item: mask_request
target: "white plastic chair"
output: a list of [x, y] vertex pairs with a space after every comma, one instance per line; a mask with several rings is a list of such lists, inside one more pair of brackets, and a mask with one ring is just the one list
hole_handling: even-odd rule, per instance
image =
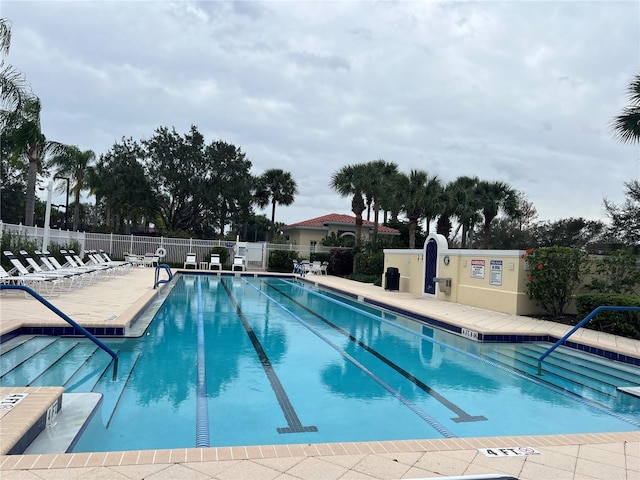
[[189, 265], [190, 266], [193, 266], [194, 269], [197, 269], [198, 265], [197, 266], [196, 255], [195, 253], [187, 253], [183, 268], [187, 269]]
[[245, 261], [244, 257], [240, 256], [235, 256], [234, 259], [232, 267], [232, 271], [234, 271], [237, 269], [244, 271], [246, 270]]
[[222, 265], [220, 261], [220, 255], [218, 254], [211, 254], [209, 265], [209, 270], [222, 270]]

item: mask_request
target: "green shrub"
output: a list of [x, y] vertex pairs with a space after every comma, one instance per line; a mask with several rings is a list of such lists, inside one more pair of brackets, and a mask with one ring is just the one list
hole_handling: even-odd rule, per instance
[[229, 258], [229, 250], [225, 247], [222, 246], [212, 247], [208, 255], [207, 262], [210, 258], [212, 253], [213, 254], [218, 254], [220, 257], [220, 261], [223, 266], [227, 266], [230, 265]]
[[[18, 256], [20, 251], [24, 250], [28, 252], [30, 256], [35, 257], [35, 251], [40, 249], [39, 244], [34, 240], [29, 239], [25, 234], [7, 232], [3, 232], [0, 241], [0, 252], [11, 251], [14, 255]], [[11, 264], [4, 254], [1, 254], [1, 263], [4, 268], [9, 271], [14, 267]]]
[[357, 253], [354, 257], [354, 275], [356, 274], [370, 276], [381, 276], [384, 269], [384, 253]]
[[637, 256], [629, 249], [627, 250], [620, 250], [610, 253], [599, 258], [595, 257], [591, 263], [591, 272], [594, 278], [587, 286], [588, 289], [602, 293], [609, 293], [630, 294], [634, 292], [637, 285], [640, 284], [640, 268], [637, 263]]
[[310, 254], [310, 261], [312, 262], [316, 261], [325, 262], [329, 262], [330, 258], [330, 253], [322, 252], [314, 252]]
[[377, 286], [382, 286], [382, 275], [368, 275], [356, 273], [354, 272], [349, 278], [354, 281], [365, 283], [372, 283]]
[[567, 247], [543, 247], [543, 248], [527, 250], [526, 262], [529, 272], [527, 280], [526, 291], [528, 298], [532, 299], [548, 313], [555, 317], [562, 317], [575, 291], [580, 284], [587, 269], [587, 255], [584, 251]]
[[350, 249], [332, 249], [328, 270], [334, 275], [345, 277], [349, 276], [353, 272], [354, 258], [354, 252]]
[[[587, 323], [586, 328], [589, 328], [600, 331], [629, 338], [640, 339], [640, 312], [628, 311], [609, 311], [605, 310], [600, 312], [592, 319]], [[625, 306], [640, 307], [640, 297], [627, 295], [613, 294], [582, 294], [576, 296], [576, 305], [579, 319], [582, 320], [596, 308], [600, 306]]]
[[270, 272], [289, 273], [293, 271], [293, 262], [297, 260], [297, 252], [289, 250], [273, 250], [269, 255], [267, 270]]

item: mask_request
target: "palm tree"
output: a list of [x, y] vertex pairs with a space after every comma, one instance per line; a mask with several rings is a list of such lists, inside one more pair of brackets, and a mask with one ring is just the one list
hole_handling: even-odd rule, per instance
[[398, 165], [393, 162], [387, 162], [382, 159], [366, 163], [366, 168], [368, 172], [366, 177], [367, 179], [363, 192], [372, 201], [374, 214], [373, 238], [372, 241], [376, 246], [379, 223], [380, 200], [393, 188], [390, 180], [398, 173]]
[[476, 188], [479, 181], [478, 177], [461, 176], [448, 185], [448, 189], [450, 192], [453, 209], [453, 214], [458, 220], [458, 229], [462, 228], [462, 234], [461, 247], [466, 248], [468, 233], [476, 222], [480, 220], [478, 213], [479, 208], [478, 199], [476, 193]]
[[80, 195], [82, 190], [88, 188], [88, 182], [87, 178], [89, 170], [93, 168], [92, 165], [95, 160], [95, 153], [91, 150], [82, 151], [76, 146], [66, 146], [63, 151], [51, 158], [50, 165], [58, 168], [55, 177], [65, 177], [74, 182], [72, 189], [74, 196], [73, 230], [77, 230], [79, 225], [80, 201]]
[[615, 117], [612, 125], [618, 139], [624, 143], [640, 143], [640, 75], [636, 75], [628, 87], [628, 93], [630, 105], [624, 108], [622, 113]]
[[363, 197], [363, 186], [367, 177], [366, 164], [357, 164], [355, 165], [348, 165], [343, 167], [338, 171], [333, 173], [330, 184], [331, 188], [344, 197], [348, 196], [352, 196], [352, 211], [356, 218], [355, 231], [355, 246], [361, 245], [361, 236], [363, 219], [362, 214], [366, 208], [365, 201]]
[[25, 99], [29, 96], [28, 87], [23, 75], [10, 64], [5, 64], [5, 56], [9, 54], [11, 39], [11, 31], [9, 21], [4, 18], [0, 18], [0, 53], [3, 57], [0, 61], [0, 107], [3, 117], [3, 125], [6, 123], [8, 115], [19, 109], [22, 105]]
[[509, 217], [512, 218], [516, 216], [518, 212], [518, 199], [517, 192], [504, 182], [496, 181], [492, 182], [486, 181], [480, 181], [476, 186], [476, 193], [478, 202], [484, 218], [483, 235], [483, 248], [490, 249], [490, 243], [491, 223], [501, 210]]
[[280, 169], [268, 169], [258, 179], [258, 186], [256, 196], [258, 205], [262, 208], [266, 207], [270, 202], [272, 207], [271, 218], [271, 239], [273, 238], [275, 226], [275, 210], [277, 204], [287, 206], [292, 204], [297, 193], [297, 185], [290, 172], [286, 172]]
[[403, 211], [409, 221], [409, 249], [415, 249], [415, 239], [418, 223], [424, 214], [424, 208], [426, 201], [426, 191], [425, 187], [428, 176], [426, 172], [418, 170], [411, 170], [409, 175], [401, 173], [396, 177], [396, 182], [394, 185], [398, 197], [402, 198], [403, 206]]
[[428, 176], [425, 185], [425, 195], [424, 216], [426, 221], [425, 230], [426, 234], [428, 235], [430, 231], [430, 221], [445, 212], [447, 199], [444, 194], [444, 188], [438, 176], [434, 175], [435, 176]]
[[63, 151], [64, 145], [53, 141], [48, 141], [42, 132], [40, 119], [41, 105], [40, 100], [36, 97], [30, 97], [25, 100], [22, 108], [15, 112], [3, 135], [12, 147], [12, 161], [28, 161], [28, 169], [25, 214], [25, 225], [32, 227], [34, 223], [35, 191], [38, 171], [42, 169], [45, 159], [50, 155], [57, 155]]

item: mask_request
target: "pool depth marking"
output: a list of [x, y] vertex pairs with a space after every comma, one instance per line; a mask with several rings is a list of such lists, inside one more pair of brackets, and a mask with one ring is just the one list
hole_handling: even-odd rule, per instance
[[483, 416], [474, 416], [467, 413], [461, 408], [436, 391], [407, 371], [377, 351], [353, 336], [348, 332], [332, 322], [296, 300], [271, 284], [266, 284], [269, 288], [273, 289], [289, 300], [313, 315], [332, 328], [371, 354], [421, 389], [458, 416], [450, 419], [457, 423], [464, 422], [484, 421], [488, 419]]
[[208, 403], [207, 395], [206, 378], [205, 345], [203, 303], [202, 296], [201, 277], [198, 275], [197, 282], [197, 385], [196, 408], [196, 447], [210, 447], [209, 428]]
[[222, 284], [256, 352], [269, 381], [288, 424], [288, 427], [281, 427], [277, 428], [278, 433], [287, 433], [318, 432], [317, 426], [303, 426], [280, 381], [269, 359], [260, 342], [234, 297], [226, 282], [223, 279]]
[[254, 285], [244, 280], [246, 284], [275, 304], [302, 325], [328, 345], [335, 350], [373, 380], [386, 390], [439, 433], [446, 438], [455, 438], [456, 436], [443, 425], [424, 411], [379, 377], [348, 353], [319, 332], [308, 323], [298, 316], [275, 299]]

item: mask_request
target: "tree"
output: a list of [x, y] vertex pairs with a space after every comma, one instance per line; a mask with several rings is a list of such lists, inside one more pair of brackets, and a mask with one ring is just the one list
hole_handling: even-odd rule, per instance
[[476, 177], [460, 176], [446, 187], [449, 192], [453, 215], [458, 219], [458, 229], [462, 228], [462, 234], [461, 247], [466, 249], [468, 238], [468, 234], [473, 228], [473, 227], [480, 219], [478, 212], [480, 208], [479, 202], [479, 198], [475, 191], [480, 180]]
[[612, 223], [610, 231], [613, 236], [623, 243], [629, 245], [640, 245], [640, 182], [637, 180], [625, 183], [627, 190], [625, 194], [625, 202], [619, 206], [605, 198], [604, 204], [607, 214], [611, 219]]
[[215, 141], [208, 145], [205, 150], [206, 171], [203, 186], [204, 222], [217, 227], [220, 236], [224, 236], [226, 224], [231, 223], [238, 233], [242, 228], [244, 237], [246, 239], [247, 229], [253, 217], [253, 208], [254, 199], [252, 194], [255, 189], [255, 179], [250, 172], [252, 164], [240, 148], [222, 141]]
[[370, 198], [373, 205], [374, 217], [373, 235], [372, 242], [375, 246], [377, 243], [377, 237], [379, 225], [379, 218], [380, 202], [386, 192], [392, 188], [390, 180], [398, 172], [398, 168], [397, 164], [380, 159], [366, 163], [367, 174], [365, 180], [363, 191], [366, 197]]
[[366, 208], [363, 196], [363, 191], [367, 176], [367, 170], [365, 164], [346, 165], [332, 175], [330, 185], [333, 189], [343, 197], [352, 196], [351, 208], [356, 218], [355, 227], [355, 246], [361, 245], [361, 236], [363, 219], [362, 214]]
[[272, 227], [270, 239], [274, 237], [275, 217], [276, 204], [287, 206], [293, 203], [297, 192], [297, 185], [290, 172], [286, 172], [280, 169], [268, 169], [257, 179], [257, 190], [256, 197], [258, 205], [262, 208], [266, 207], [270, 202], [271, 206], [271, 217]]
[[96, 158], [95, 153], [91, 150], [82, 151], [76, 146], [66, 146], [64, 150], [51, 158], [49, 165], [57, 168], [55, 177], [65, 177], [74, 182], [70, 187], [74, 195], [73, 231], [79, 229], [80, 211], [80, 199], [81, 191], [88, 188], [87, 181], [87, 174]]
[[429, 176], [426, 171], [418, 170], [411, 170], [409, 175], [399, 173], [394, 176], [395, 179], [391, 187], [395, 196], [400, 199], [403, 206], [402, 210], [409, 221], [409, 248], [415, 248], [417, 228], [420, 220], [428, 215], [435, 216], [438, 203], [437, 197], [441, 194], [441, 187], [437, 176]]
[[4, 18], [0, 18], [0, 53], [2, 57], [0, 60], [0, 108], [2, 111], [2, 121], [1, 125], [3, 129], [8, 116], [21, 108], [26, 98], [30, 97], [28, 86], [23, 75], [11, 65], [5, 63], [5, 58], [9, 53], [11, 41], [11, 30], [9, 21]]
[[36, 97], [32, 97], [25, 100], [23, 106], [12, 115], [3, 136], [12, 146], [12, 161], [23, 162], [28, 169], [25, 210], [25, 225], [33, 226], [34, 222], [35, 192], [38, 172], [44, 170], [47, 157], [56, 155], [63, 152], [64, 146], [60, 143], [47, 140], [41, 129], [41, 122], [40, 118], [41, 106], [40, 100]]
[[201, 222], [204, 209], [204, 186], [207, 175], [207, 163], [204, 157], [204, 138], [196, 126], [192, 125], [189, 132], [182, 136], [177, 133], [175, 128], [169, 129], [165, 127], [157, 128], [153, 137], [142, 142], [145, 152], [147, 173], [152, 185], [157, 189], [159, 215], [165, 228], [170, 231], [177, 231], [194, 232]]
[[409, 229], [408, 234], [409, 248], [414, 250], [417, 226], [419, 221], [424, 216], [424, 206], [426, 202], [426, 191], [425, 186], [427, 179], [427, 172], [418, 170], [411, 170], [409, 175], [401, 173], [395, 176], [394, 182], [392, 187], [397, 198], [401, 199], [402, 209], [409, 222], [408, 225]]
[[555, 246], [564, 247], [581, 248], [598, 239], [598, 237], [604, 230], [604, 224], [599, 221], [592, 221], [581, 218], [569, 218], [551, 222], [547, 222], [536, 225], [532, 230], [535, 246], [540, 247], [550, 247]]
[[497, 181], [492, 182], [486, 181], [480, 181], [476, 186], [476, 193], [478, 202], [484, 219], [483, 238], [483, 249], [490, 249], [491, 223], [501, 210], [510, 218], [515, 218], [518, 213], [518, 205], [517, 192], [503, 182]]
[[131, 139], [124, 139], [120, 142], [113, 145], [110, 150], [101, 156], [96, 165], [87, 172], [87, 185], [91, 192], [96, 198], [96, 209], [100, 212], [106, 226], [111, 230], [129, 233], [127, 227], [135, 227], [145, 218], [155, 218], [157, 210], [156, 195], [153, 191], [142, 162], [144, 153], [139, 144]]
[[632, 80], [628, 88], [629, 105], [623, 109], [622, 113], [614, 118], [612, 126], [617, 137], [622, 143], [640, 143], [640, 75], [636, 75]]

